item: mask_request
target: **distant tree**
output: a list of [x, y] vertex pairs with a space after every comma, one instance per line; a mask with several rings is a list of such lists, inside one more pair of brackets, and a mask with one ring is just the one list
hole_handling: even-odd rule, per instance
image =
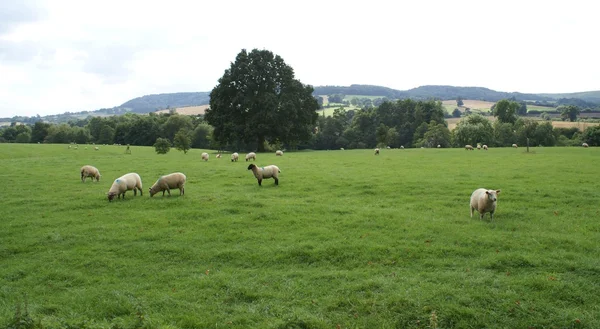
[[333, 95], [328, 95], [328, 99], [329, 103], [342, 103], [344, 99], [345, 96], [342, 94], [331, 94]]
[[456, 127], [452, 132], [455, 146], [461, 147], [468, 144], [475, 145], [478, 143], [486, 144], [490, 145], [493, 140], [493, 130], [490, 121], [486, 118], [478, 114], [472, 114], [459, 121]]
[[202, 123], [197, 125], [197, 126], [194, 130], [191, 135], [192, 141], [192, 148], [209, 148], [211, 145], [211, 139], [213, 128], [209, 125], [205, 123]]
[[189, 130], [193, 128], [192, 119], [191, 117], [187, 115], [174, 114], [169, 116], [167, 120], [162, 126], [163, 136], [170, 140], [174, 140], [174, 135], [182, 129]]
[[446, 125], [442, 124], [433, 121], [427, 126], [427, 131], [423, 134], [423, 138], [418, 141], [416, 145], [430, 148], [437, 147], [437, 145], [446, 148], [451, 146], [451, 133]]
[[459, 118], [461, 115], [461, 111], [457, 108], [455, 108], [452, 113], [452, 116], [456, 118]]
[[493, 110], [493, 115], [498, 118], [498, 120], [504, 123], [515, 123], [516, 119], [517, 119], [516, 114], [520, 106], [516, 101], [513, 101], [504, 99], [499, 101], [494, 105], [496, 105]]
[[103, 125], [100, 131], [100, 135], [96, 141], [96, 143], [101, 144], [113, 144], [114, 142], [115, 129], [111, 126], [107, 124]]
[[186, 128], [182, 128], [175, 134], [174, 139], [174, 145], [178, 151], [183, 151], [185, 155], [187, 152], [191, 147], [191, 140], [189, 132]]
[[34, 143], [43, 143], [48, 133], [48, 130], [50, 126], [50, 124], [39, 121], [34, 124], [34, 125], [32, 129], [31, 138], [31, 142]]
[[459, 107], [464, 105], [464, 103], [462, 97], [458, 96], [456, 100], [457, 106], [459, 106]]
[[537, 125], [534, 131], [534, 145], [551, 146], [556, 146], [556, 135], [550, 122], [545, 122]]
[[317, 96], [316, 99], [320, 110], [321, 109], [323, 108], [324, 100], [322, 96]]
[[510, 123], [504, 123], [496, 120], [493, 125], [494, 145], [503, 147], [510, 146], [516, 142], [516, 138], [514, 130], [514, 125]]
[[225, 144], [240, 141], [256, 143], [256, 149], [260, 152], [264, 151], [266, 142], [280, 141], [293, 149], [300, 142], [310, 140], [318, 115], [316, 111], [319, 107], [317, 100], [312, 96], [313, 88], [294, 78], [294, 70], [280, 57], [267, 50], [253, 50], [249, 53], [244, 49], [237, 56], [235, 61], [219, 80], [219, 84], [210, 93], [210, 106], [205, 115], [206, 121], [214, 127], [213, 137], [217, 142]]
[[525, 116], [527, 114], [527, 110], [528, 111], [526, 102], [522, 101], [517, 104], [519, 104], [519, 108], [517, 110], [517, 114], [521, 116]]
[[568, 120], [572, 122], [576, 121], [579, 114], [580, 114], [581, 110], [578, 106], [572, 105], [562, 105], [564, 106], [560, 106], [556, 109], [561, 113], [562, 120]]
[[170, 150], [171, 144], [169, 140], [168, 139], [159, 137], [158, 139], [157, 137], [155, 144], [153, 145], [157, 154], [165, 154], [169, 152]]
[[585, 142], [590, 146], [600, 146], [600, 126], [593, 126], [586, 129], [585, 129], [582, 135], [582, 139], [584, 143]]
[[18, 143], [29, 143], [31, 139], [31, 134], [27, 132], [20, 132], [16, 137], [15, 142]]
[[13, 126], [9, 126], [11, 127], [7, 127], [2, 130], [2, 136], [5, 142], [14, 142], [18, 133], [15, 127]]
[[545, 121], [549, 121], [551, 120], [551, 116], [547, 113], [545, 112], [541, 114], [540, 117], [541, 119]]

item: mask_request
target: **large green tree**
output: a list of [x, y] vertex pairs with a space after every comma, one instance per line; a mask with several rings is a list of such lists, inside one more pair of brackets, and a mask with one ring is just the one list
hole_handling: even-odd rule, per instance
[[567, 120], [567, 119], [572, 122], [573, 122], [577, 120], [577, 116], [579, 115], [581, 111], [579, 107], [574, 105], [565, 105], [567, 106], [562, 105], [564, 106], [560, 106], [556, 109], [561, 113], [561, 118], [562, 116], [563, 120]]
[[265, 141], [285, 143], [293, 147], [299, 142], [309, 140], [318, 116], [316, 111], [319, 107], [317, 100], [312, 96], [313, 88], [295, 79], [293, 69], [285, 63], [281, 57], [267, 50], [259, 50], [255, 49], [250, 52], [243, 49], [237, 56], [235, 61], [219, 80], [218, 84], [210, 93], [210, 108], [206, 111], [205, 120], [214, 127], [213, 135], [216, 140], [224, 144], [240, 141], [256, 143], [256, 148], [259, 152], [264, 151]]
[[498, 118], [499, 122], [508, 123], [514, 124], [517, 118], [516, 113], [521, 107], [521, 105], [515, 101], [503, 99], [503, 100], [498, 101], [495, 105], [493, 109], [493, 115]]

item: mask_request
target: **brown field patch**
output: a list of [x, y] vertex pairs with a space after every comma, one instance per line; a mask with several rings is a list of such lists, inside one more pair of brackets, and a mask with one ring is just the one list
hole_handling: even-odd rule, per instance
[[[489, 111], [495, 103], [493, 102], [477, 100], [463, 100], [464, 106], [458, 107], [463, 113], [466, 108], [473, 110]], [[457, 108], [456, 100], [446, 100], [442, 102], [444, 107], [449, 108], [453, 108], [451, 109]]]
[[[201, 105], [199, 106], [192, 106], [175, 108], [176, 113], [183, 115], [203, 115], [205, 112], [209, 107], [209, 105]], [[169, 113], [170, 109], [164, 109], [166, 110], [161, 110], [154, 112], [158, 114], [165, 113]]]
[[[578, 122], [556, 121], [550, 121], [554, 128], [566, 128], [577, 127], [580, 131], [584, 131], [586, 128], [600, 125], [600, 123], [588, 122]], [[447, 118], [446, 121], [448, 123], [448, 127], [451, 131], [456, 128], [457, 123], [464, 118]], [[487, 116], [486, 118], [493, 123], [496, 119], [496, 117]], [[540, 122], [545, 122], [541, 120], [537, 120]], [[536, 119], [534, 118], [528, 118], [531, 119]]]

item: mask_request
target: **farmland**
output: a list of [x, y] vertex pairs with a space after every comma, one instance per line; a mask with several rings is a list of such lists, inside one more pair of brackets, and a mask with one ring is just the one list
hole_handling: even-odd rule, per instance
[[[459, 149], [423, 149], [385, 150], [375, 157], [371, 150], [286, 152], [283, 157], [259, 152], [256, 165], [277, 164], [281, 170], [279, 187], [266, 179], [260, 188], [244, 162], [215, 159], [215, 151], [194, 149], [186, 154], [173, 150], [164, 156], [147, 147], [133, 147], [130, 156], [120, 146], [100, 146], [98, 151], [67, 149], [66, 145], [0, 144], [0, 174], [5, 187], [0, 224], [0, 328], [28, 318], [45, 328], [477, 328], [600, 328], [600, 259], [599, 191], [596, 177], [600, 148], [533, 148], [529, 154], [522, 149], [502, 148], [476, 152]], [[493, 222], [469, 217], [469, 195], [477, 187], [502, 189]], [[114, 178], [133, 170], [143, 177], [144, 196], [127, 193], [126, 199], [108, 203], [106, 194]], [[147, 190], [161, 174], [182, 171], [188, 176], [185, 196], [148, 196]], [[78, 169], [85, 164], [95, 165], [103, 173], [100, 182], [80, 182]], [[199, 161], [204, 150], [212, 155], [208, 162]]]

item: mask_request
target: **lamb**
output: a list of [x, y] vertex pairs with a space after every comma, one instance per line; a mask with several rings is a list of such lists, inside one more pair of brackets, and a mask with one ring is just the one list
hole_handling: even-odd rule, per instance
[[277, 155], [275, 156], [283, 156], [283, 151], [279, 150], [277, 150], [275, 154]]
[[590, 146], [586, 143], [584, 143], [583, 142], [582, 147], [587, 148]]
[[483, 150], [488, 150], [488, 146], [484, 144], [483, 147], [482, 145]]
[[251, 159], [256, 160], [256, 154], [253, 152], [248, 153], [245, 157], [245, 160], [246, 162], [250, 160]]
[[471, 145], [465, 145], [465, 149], [468, 150], [474, 150], [473, 146]]
[[513, 149], [514, 148], [518, 148], [518, 145], [516, 144], [512, 144]]
[[490, 190], [482, 188], [479, 188], [472, 193], [470, 201], [471, 217], [473, 217], [474, 210], [478, 211], [480, 215], [480, 219], [483, 219], [485, 213], [489, 212], [491, 220], [493, 220], [493, 216], [496, 209], [497, 203], [497, 196], [500, 192], [500, 190]]
[[231, 161], [234, 162], [234, 161], [237, 162], [239, 157], [239, 154], [237, 152], [233, 152], [235, 153], [232, 153], [231, 157]]
[[82, 183], [83, 181], [84, 183], [87, 177], [91, 177], [93, 182], [95, 178], [98, 183], [101, 176], [101, 175], [99, 171], [96, 167], [89, 165], [84, 165], [80, 170]]
[[379, 148], [375, 148], [374, 152], [376, 152], [373, 154], [378, 155], [379, 155], [380, 151], [380, 149]]
[[116, 179], [113, 183], [108, 193], [108, 200], [112, 201], [116, 195], [118, 199], [122, 195], [124, 200], [126, 190], [134, 190], [134, 196], [137, 195], [137, 190], [139, 190], [141, 196], [142, 194], [142, 182], [140, 176], [136, 173], [128, 173]]
[[149, 190], [150, 196], [153, 197], [153, 195], [158, 193], [162, 191], [164, 197], [165, 191], [168, 192], [168, 195], [171, 196], [170, 189], [178, 188], [180, 191], [180, 195], [184, 195], [185, 190], [184, 187], [186, 181], [186, 177], [183, 173], [178, 172], [165, 175], [160, 177]]
[[209, 154], [205, 152], [204, 151], [201, 155], [201, 159], [205, 161], [208, 161], [209, 159]]
[[250, 164], [248, 167], [248, 170], [252, 170], [253, 174], [257, 178], [259, 186], [263, 186], [261, 184], [263, 179], [272, 178], [275, 180], [275, 185], [278, 185], [278, 175], [281, 171], [280, 170], [277, 166], [273, 165], [271, 165], [263, 167], [258, 167], [254, 164]]

